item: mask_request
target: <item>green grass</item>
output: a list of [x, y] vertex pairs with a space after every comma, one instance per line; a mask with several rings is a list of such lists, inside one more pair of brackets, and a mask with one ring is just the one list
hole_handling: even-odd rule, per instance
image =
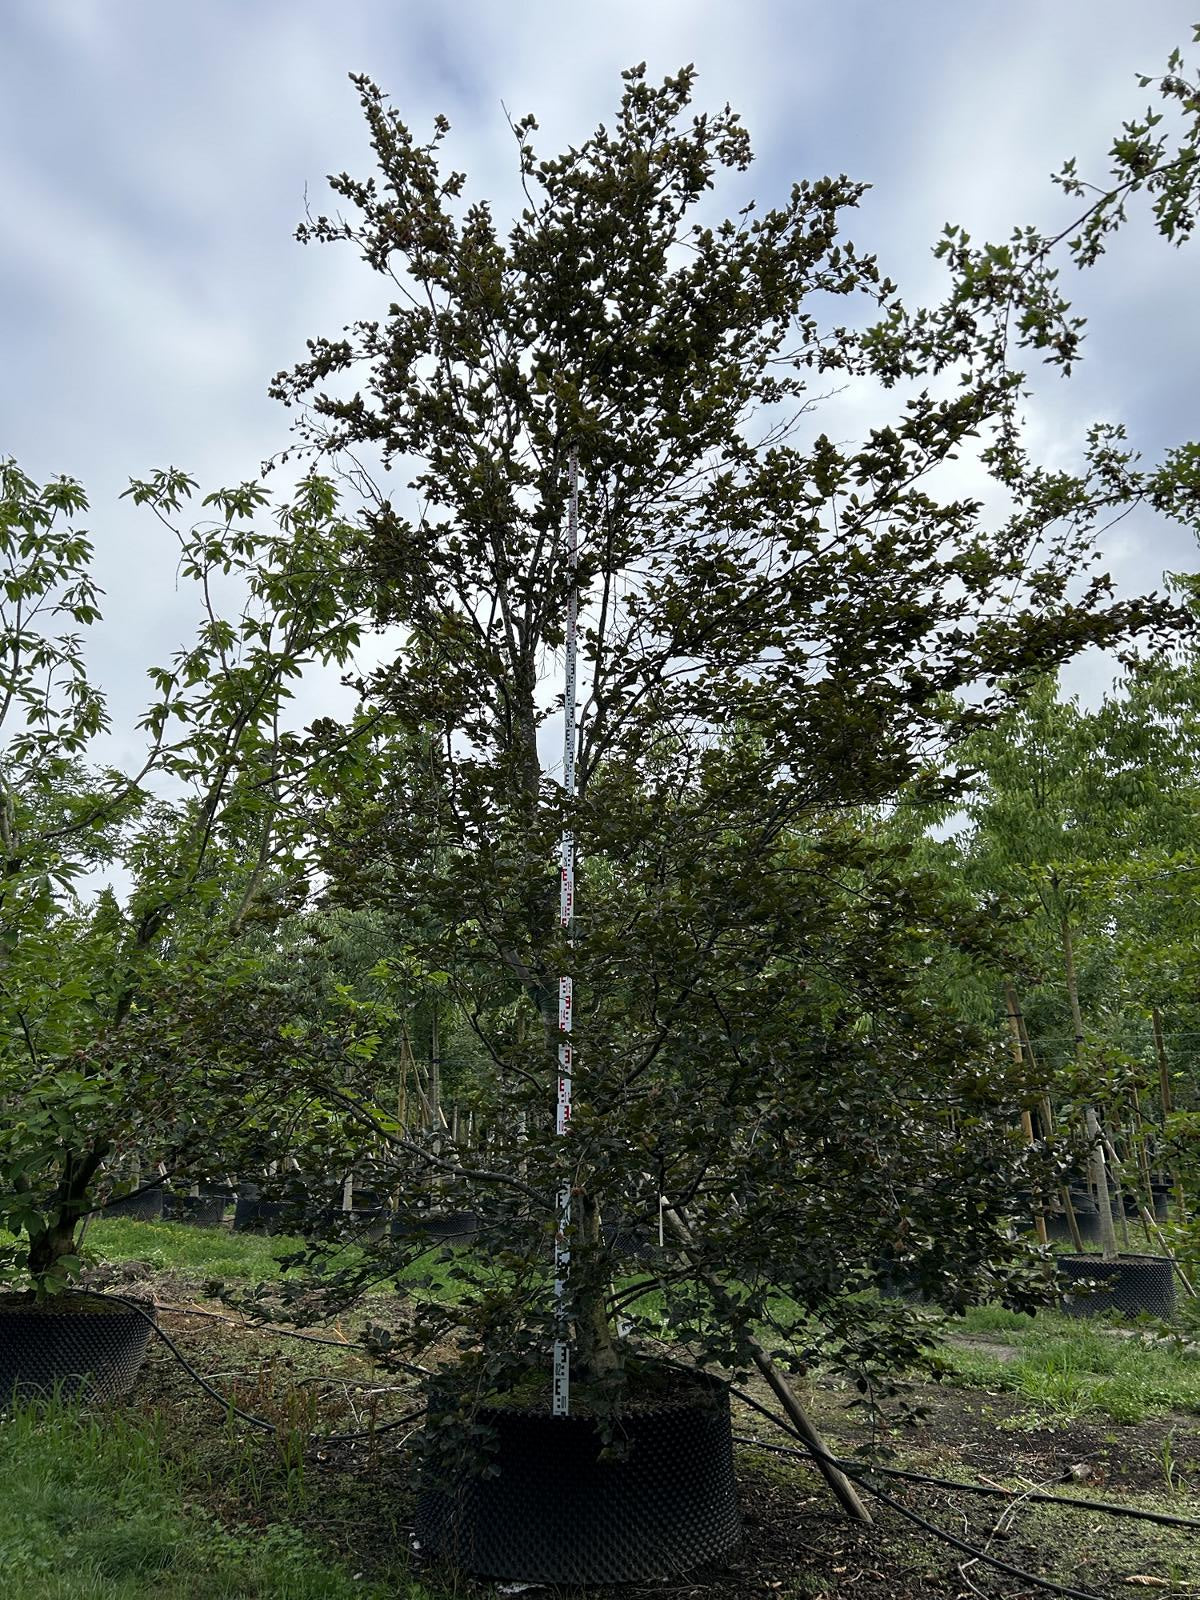
[[284, 1235], [268, 1236], [197, 1227], [182, 1223], [141, 1221], [125, 1218], [99, 1218], [88, 1228], [84, 1241], [84, 1254], [95, 1259], [114, 1262], [137, 1260], [158, 1271], [174, 1271], [191, 1278], [216, 1278], [253, 1283], [271, 1280], [280, 1276], [279, 1259], [303, 1248], [303, 1240]]
[[976, 1308], [952, 1326], [956, 1331], [983, 1337], [1014, 1347], [1016, 1356], [1006, 1360], [995, 1353], [948, 1341], [942, 1352], [949, 1378], [958, 1383], [1020, 1394], [1038, 1414], [1064, 1420], [1098, 1415], [1119, 1423], [1135, 1423], [1170, 1412], [1200, 1413], [1200, 1358], [1164, 1345], [1149, 1345], [1097, 1323], [1080, 1322], [1052, 1313], [1041, 1313], [1035, 1318], [995, 1308]]
[[[88, 1230], [83, 1245], [84, 1260], [111, 1262], [141, 1261], [157, 1272], [173, 1272], [198, 1283], [211, 1280], [250, 1285], [275, 1280], [281, 1276], [280, 1260], [303, 1249], [303, 1239], [284, 1235], [269, 1236], [221, 1229], [205, 1229], [182, 1223], [141, 1221], [127, 1218], [98, 1219]], [[467, 1287], [451, 1275], [456, 1248], [435, 1247], [398, 1275], [398, 1281], [420, 1286], [421, 1292], [442, 1300], [459, 1300]], [[358, 1245], [349, 1242], [340, 1253], [340, 1260], [350, 1264], [362, 1259]], [[397, 1279], [388, 1279], [368, 1290], [368, 1294], [387, 1294]]]
[[429, 1590], [402, 1578], [383, 1585], [358, 1581], [350, 1570], [328, 1565], [294, 1528], [283, 1522], [256, 1529], [225, 1528], [189, 1500], [181, 1473], [165, 1458], [154, 1421], [129, 1419], [119, 1411], [92, 1413], [55, 1402], [18, 1408], [0, 1420], [0, 1593], [26, 1600], [352, 1600], [429, 1600]]

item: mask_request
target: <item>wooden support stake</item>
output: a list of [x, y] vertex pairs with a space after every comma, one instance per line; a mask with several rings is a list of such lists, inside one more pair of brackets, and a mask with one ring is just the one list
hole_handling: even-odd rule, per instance
[[[781, 1405], [796, 1432], [808, 1447], [818, 1467], [835, 1496], [852, 1520], [871, 1526], [874, 1519], [851, 1481], [840, 1468], [801, 1405], [786, 1378], [759, 1342], [750, 1335], [749, 1342], [755, 1365]], [[693, 1262], [696, 1242], [690, 1219], [683, 1209], [664, 1204], [662, 1210], [683, 1242], [686, 1253]], [[731, 1303], [725, 1288], [708, 1274], [700, 1273], [719, 1307], [729, 1308]]]

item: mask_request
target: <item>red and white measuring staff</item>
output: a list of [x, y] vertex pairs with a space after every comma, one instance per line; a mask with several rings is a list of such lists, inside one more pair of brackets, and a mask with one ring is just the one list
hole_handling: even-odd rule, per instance
[[[569, 456], [569, 482], [567, 568], [570, 578], [566, 628], [565, 653], [563, 786], [568, 804], [575, 796], [576, 705], [578, 585], [578, 452], [573, 446]], [[556, 1333], [553, 1349], [552, 1414], [569, 1415], [570, 1379], [570, 1321], [566, 1290], [570, 1264], [571, 1182], [568, 1174], [559, 1195], [559, 1211], [554, 1250]], [[572, 1081], [572, 977], [559, 977], [559, 1029], [556, 1134], [565, 1138], [570, 1126]], [[560, 838], [560, 927], [572, 939], [575, 902], [574, 835], [569, 821]]]

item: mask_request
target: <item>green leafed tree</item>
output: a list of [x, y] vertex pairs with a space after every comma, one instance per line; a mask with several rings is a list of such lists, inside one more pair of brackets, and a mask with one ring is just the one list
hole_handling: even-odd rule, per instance
[[[15, 1239], [0, 1251], [4, 1274], [45, 1294], [61, 1289], [77, 1271], [79, 1226], [140, 1156], [217, 1160], [225, 1108], [244, 1105], [253, 1074], [244, 1043], [227, 1038], [228, 991], [245, 977], [247, 927], [294, 904], [303, 834], [296, 792], [313, 756], [306, 736], [287, 725], [287, 703], [306, 664], [344, 662], [360, 631], [345, 560], [349, 531], [338, 519], [332, 487], [316, 478], [305, 480], [292, 501], [273, 508], [254, 484], [206, 497], [207, 517], [192, 528], [174, 527], [195, 486], [177, 471], [132, 484], [130, 494], [178, 533], [181, 569], [194, 584], [202, 616], [195, 642], [150, 674], [156, 694], [143, 719], [146, 756], [136, 771], [117, 771], [96, 758], [108, 714], [84, 662], [87, 629], [99, 618], [82, 488], [66, 478], [39, 487], [9, 461], [0, 466], [0, 860], [0, 1223]], [[228, 620], [215, 606], [215, 587], [222, 578], [235, 588], [237, 608]], [[97, 894], [96, 873], [113, 881]]]
[[[385, 1140], [415, 1201], [432, 1181], [482, 1215], [492, 1249], [460, 1269], [476, 1280], [469, 1321], [488, 1376], [543, 1362], [551, 1315], [547, 1266], [561, 1182], [573, 1190], [571, 1300], [578, 1365], [593, 1378], [620, 1378], [628, 1238], [670, 1216], [693, 1223], [691, 1244], [656, 1255], [647, 1281], [665, 1295], [666, 1316], [710, 1354], [737, 1362], [780, 1285], [849, 1366], [866, 1359], [868, 1313], [851, 1297], [884, 1258], [903, 1260], [950, 1305], [975, 1292], [1026, 1293], [998, 1219], [1020, 1155], [1005, 1132], [1021, 1099], [1008, 1060], [916, 977], [954, 925], [929, 875], [905, 868], [852, 820], [910, 785], [922, 802], [948, 802], [961, 781], [947, 755], [1085, 645], [1116, 645], [1172, 619], [1160, 603], [1118, 600], [1094, 563], [1094, 529], [1116, 510], [1148, 498], [1185, 517], [1195, 506], [1141, 473], [1118, 428], [1098, 427], [1081, 444], [1078, 470], [1048, 472], [1029, 458], [1021, 428], [1021, 347], [1069, 369], [1079, 333], [1055, 280], [1053, 242], [1032, 234], [984, 250], [950, 230], [944, 303], [912, 311], [874, 260], [845, 237], [864, 188], [844, 177], [799, 182], [765, 210], [741, 198], [750, 140], [735, 112], [694, 113], [691, 68], [656, 85], [631, 69], [613, 121], [555, 158], [538, 154], [532, 116], [512, 126], [525, 203], [506, 224], [445, 160], [446, 121], [422, 140], [367, 78], [356, 78], [377, 170], [330, 179], [341, 210], [303, 225], [302, 241], [350, 247], [386, 287], [388, 310], [311, 344], [273, 392], [299, 412], [299, 448], [351, 461], [366, 498], [362, 556], [379, 622], [400, 630], [397, 653], [364, 683], [363, 716], [395, 744], [326, 809], [326, 863], [333, 888], [427, 920], [423, 957], [451, 975], [489, 964], [504, 1001], [472, 1019], [497, 1067], [487, 1154], [421, 1146], [365, 1100], [358, 1113]], [[575, 800], [565, 803], [554, 753], [568, 596], [579, 588], [582, 661]], [[845, 444], [819, 432], [819, 395], [848, 378], [895, 392], [892, 420]], [[576, 1103], [568, 1138], [552, 1134], [559, 978], [575, 982]], [[573, 945], [558, 924], [554, 847], [569, 822], [581, 862]], [[948, 487], [944, 466], [968, 450], [1003, 489], [999, 513]], [[578, 569], [567, 556], [571, 454], [582, 478]]]

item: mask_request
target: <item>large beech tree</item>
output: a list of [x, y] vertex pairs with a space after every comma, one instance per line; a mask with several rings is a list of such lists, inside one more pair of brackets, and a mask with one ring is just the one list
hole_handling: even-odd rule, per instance
[[[359, 1106], [415, 1196], [435, 1172], [445, 1201], [480, 1211], [493, 1246], [462, 1267], [478, 1293], [445, 1315], [469, 1323], [494, 1377], [510, 1359], [541, 1364], [549, 1323], [549, 1240], [564, 1171], [575, 1193], [571, 1292], [580, 1364], [595, 1377], [621, 1369], [611, 1284], [628, 1237], [617, 1216], [657, 1229], [661, 1202], [694, 1222], [692, 1251], [652, 1257], [668, 1314], [712, 1354], [737, 1360], [776, 1283], [823, 1323], [822, 1348], [852, 1366], [882, 1348], [869, 1311], [847, 1298], [887, 1257], [950, 1305], [982, 1288], [1020, 1299], [1019, 1254], [997, 1223], [1020, 1153], [1004, 1132], [1021, 1099], [1007, 1056], [961, 1026], [913, 976], [947, 937], [986, 955], [985, 930], [949, 919], [936, 887], [893, 846], [873, 845], [852, 818], [911, 784], [929, 801], [954, 794], [954, 744], [1087, 644], [1120, 644], [1165, 616], [1157, 603], [1119, 601], [1092, 562], [1096, 523], [1152, 491], [1112, 428], [1082, 440], [1078, 473], [1041, 471], [1024, 453], [1016, 344], [1069, 367], [1079, 342], [1044, 239], [980, 249], [952, 230], [941, 248], [950, 276], [944, 304], [910, 312], [878, 265], [844, 236], [864, 188], [843, 176], [796, 183], [776, 206], [717, 211], [718, 185], [739, 190], [752, 148], [736, 113], [693, 114], [691, 68], [656, 86], [633, 68], [611, 124], [552, 160], [537, 155], [532, 116], [512, 127], [526, 203], [508, 226], [444, 162], [445, 119], [421, 141], [367, 78], [355, 79], [379, 170], [330, 180], [345, 213], [309, 219], [302, 241], [350, 245], [387, 287], [387, 313], [316, 340], [273, 391], [300, 412], [298, 447], [346, 459], [365, 496], [362, 554], [380, 621], [401, 630], [396, 655], [362, 684], [371, 737], [356, 744], [323, 819], [333, 892], [377, 900], [423, 926], [429, 964], [452, 974], [488, 962], [508, 987], [505, 1004], [471, 1018], [497, 1065], [487, 1113], [515, 1135], [485, 1154], [422, 1145], [366, 1101]], [[576, 801], [565, 807], [550, 750], [569, 590], [578, 581], [583, 661]], [[849, 446], [818, 432], [820, 395], [850, 380], [894, 391], [894, 419]], [[576, 1104], [568, 1139], [552, 1136], [558, 977], [575, 975]], [[575, 946], [557, 928], [556, 838], [565, 819], [574, 827], [581, 868]], [[1004, 490], [1001, 514], [946, 488], [945, 463], [972, 450]], [[565, 555], [570, 452], [582, 479], [578, 579]]]

